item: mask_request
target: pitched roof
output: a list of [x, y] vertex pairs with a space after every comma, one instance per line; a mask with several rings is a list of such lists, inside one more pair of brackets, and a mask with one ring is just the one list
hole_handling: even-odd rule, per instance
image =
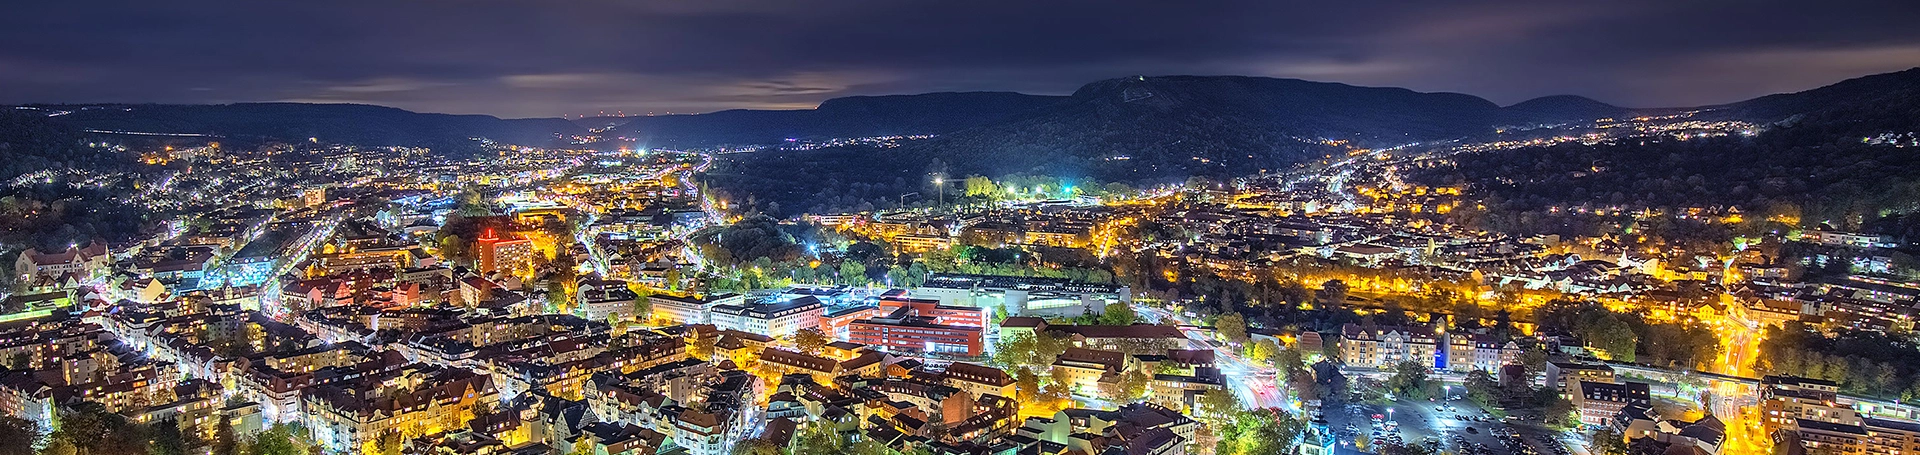
[[767, 349], [761, 353], [761, 360], [765, 362], [828, 373], [835, 371], [840, 362], [803, 353], [778, 349]]

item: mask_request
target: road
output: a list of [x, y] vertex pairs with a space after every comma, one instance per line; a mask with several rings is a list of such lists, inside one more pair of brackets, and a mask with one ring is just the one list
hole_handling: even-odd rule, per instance
[[1235, 350], [1214, 340], [1211, 331], [1185, 324], [1179, 316], [1162, 309], [1140, 305], [1135, 305], [1135, 311], [1147, 320], [1159, 323], [1170, 323], [1180, 326], [1182, 331], [1187, 337], [1187, 349], [1215, 351], [1216, 364], [1224, 377], [1228, 386], [1241, 401], [1251, 407], [1260, 408], [1282, 408], [1296, 413], [1300, 411], [1285, 389], [1281, 388], [1277, 370], [1263, 365], [1257, 365], [1238, 355]]

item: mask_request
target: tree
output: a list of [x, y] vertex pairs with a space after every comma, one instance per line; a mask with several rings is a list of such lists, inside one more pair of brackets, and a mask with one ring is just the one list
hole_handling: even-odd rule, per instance
[[796, 332], [794, 339], [796, 347], [802, 352], [812, 355], [817, 355], [825, 346], [831, 342], [830, 338], [817, 328], [805, 328]]
[[56, 433], [55, 437], [51, 438], [46, 447], [41, 450], [40, 455], [77, 455], [78, 451], [77, 446], [73, 443], [68, 435]]
[[871, 438], [863, 438], [863, 439], [848, 446], [844, 453], [848, 455], [894, 455], [894, 452], [884, 444], [877, 441]]
[[965, 194], [966, 197], [991, 199], [999, 196], [1000, 190], [998, 186], [992, 180], [982, 176], [975, 175], [967, 177], [964, 182]]
[[1275, 367], [1290, 377], [1294, 376], [1300, 373], [1304, 373], [1306, 368], [1304, 355], [1298, 347], [1296, 346], [1282, 349], [1274, 356], [1273, 361]]
[[146, 428], [133, 422], [118, 414], [110, 412], [96, 402], [81, 402], [60, 415], [61, 426], [54, 437], [67, 440], [78, 452], [88, 454], [134, 454], [146, 452], [150, 439]]
[[1625, 436], [1618, 431], [1609, 427], [1592, 435], [1592, 441], [1588, 452], [1596, 455], [1627, 455], [1630, 451]]
[[1268, 408], [1237, 413], [1232, 424], [1224, 428], [1215, 452], [1221, 455], [1256, 455], [1286, 453], [1299, 433], [1304, 430], [1304, 424], [1285, 412], [1277, 409]]
[[1266, 365], [1271, 365], [1279, 354], [1281, 350], [1276, 343], [1271, 340], [1263, 340], [1248, 346], [1245, 352], [1248, 359], [1259, 364]]
[[239, 440], [235, 434], [231, 414], [222, 413], [215, 429], [214, 436], [211, 447], [211, 455], [239, 455]]
[[1127, 302], [1115, 302], [1106, 305], [1101, 314], [1098, 321], [1101, 325], [1130, 325], [1139, 321], [1139, 317]]
[[365, 451], [366, 455], [401, 455], [404, 448], [405, 440], [398, 430], [390, 430], [382, 433], [373, 441], [368, 441], [366, 449], [371, 449]]
[[733, 449], [730, 453], [733, 455], [784, 455], [781, 448], [768, 440], [755, 438], [742, 440], [735, 444]]
[[1153, 378], [1151, 374], [1136, 368], [1121, 374], [1119, 380], [1113, 383], [1100, 383], [1100, 390], [1105, 398], [1110, 402], [1122, 404], [1131, 403], [1145, 393]]
[[1204, 391], [1195, 401], [1196, 416], [1205, 419], [1228, 420], [1245, 408], [1231, 390], [1222, 388]]
[[835, 454], [842, 453], [847, 445], [845, 440], [833, 426], [825, 421], [817, 421], [802, 428], [794, 438], [790, 446], [792, 453], [802, 453]]
[[1041, 392], [1041, 377], [1031, 369], [1024, 367], [1016, 367], [1009, 371], [1015, 382], [1015, 400], [1020, 403], [1033, 402]]
[[1427, 398], [1431, 396], [1430, 389], [1433, 385], [1428, 376], [1428, 369], [1426, 365], [1415, 361], [1402, 361], [1392, 366], [1393, 373], [1386, 382], [1387, 389], [1397, 395], [1416, 400]]
[[272, 427], [257, 434], [252, 437], [247, 451], [248, 455], [303, 455], [307, 451], [294, 440], [293, 429], [285, 424], [277, 424]]
[[569, 455], [597, 455], [597, 442], [590, 438], [586, 437], [582, 437], [574, 443]]
[[438, 252], [441, 258], [449, 262], [456, 264], [466, 264], [470, 262], [471, 255], [470, 248], [467, 241], [456, 235], [444, 235], [440, 237]]
[[41, 439], [42, 434], [37, 424], [28, 420], [7, 416], [0, 416], [0, 455], [30, 455], [34, 454], [33, 444]]
[[1231, 343], [1246, 344], [1250, 339], [1244, 316], [1238, 313], [1227, 313], [1216, 318], [1214, 325], [1215, 331], [1227, 341]]
[[1054, 375], [1053, 380], [1043, 387], [1036, 401], [1049, 408], [1057, 408], [1061, 407], [1072, 400], [1072, 394], [1068, 384], [1062, 381], [1058, 375]]
[[1324, 282], [1317, 296], [1322, 306], [1330, 308], [1341, 308], [1344, 304], [1348, 296], [1349, 290], [1348, 285], [1342, 281], [1337, 279], [1333, 280], [1328, 280]]
[[156, 422], [151, 425], [152, 443], [147, 452], [152, 455], [185, 455], [190, 447], [198, 445], [189, 441], [189, 437], [181, 432], [177, 421], [169, 419]]
[[842, 283], [852, 286], [865, 286], [869, 281], [866, 266], [856, 261], [843, 261], [839, 267], [839, 274]]
[[1597, 319], [1590, 325], [1586, 326], [1583, 336], [1590, 347], [1599, 350], [1608, 355], [1610, 359], [1626, 362], [1634, 362], [1637, 345], [1637, 336], [1627, 324], [1616, 317], [1609, 316]]
[[546, 301], [552, 308], [559, 309], [564, 309], [570, 307], [572, 300], [571, 296], [567, 291], [565, 285], [559, 281], [550, 281], [546, 287]]
[[1524, 369], [1521, 384], [1531, 383], [1534, 378], [1544, 373], [1549, 361], [1549, 356], [1544, 346], [1536, 343], [1524, 347], [1518, 358], [1519, 365]]
[[1466, 398], [1483, 408], [1491, 408], [1495, 406], [1499, 395], [1499, 383], [1488, 373], [1481, 370], [1473, 370], [1467, 374], [1464, 384], [1466, 392]]
[[1568, 428], [1579, 422], [1574, 413], [1574, 408], [1572, 403], [1561, 395], [1558, 390], [1550, 387], [1536, 389], [1532, 398], [1533, 404], [1542, 410], [1544, 423], [1564, 428]]
[[710, 360], [714, 357], [716, 338], [718, 336], [697, 335], [690, 341], [691, 347], [690, 355], [701, 360]]
[[994, 364], [1007, 368], [1027, 367], [1037, 369], [1049, 367], [1071, 344], [1070, 340], [1041, 332], [1019, 332], [1005, 338], [998, 344], [992, 358]]

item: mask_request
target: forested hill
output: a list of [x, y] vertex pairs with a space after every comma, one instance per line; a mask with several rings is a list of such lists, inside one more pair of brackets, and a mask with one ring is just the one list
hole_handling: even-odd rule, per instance
[[72, 126], [55, 122], [38, 110], [0, 109], [0, 165], [0, 180], [8, 184], [0, 193], [0, 258], [11, 262], [14, 253], [29, 247], [49, 248], [101, 238], [118, 241], [136, 232], [145, 221], [145, 213], [124, 203], [125, 195], [135, 190], [129, 180], [114, 180], [106, 186], [70, 186], [64, 182], [13, 186], [13, 180], [20, 175], [45, 170], [61, 171], [75, 169], [107, 173], [140, 170], [134, 157], [111, 148], [90, 146], [82, 132]]
[[1137, 180], [1200, 175], [1237, 175], [1278, 168], [1343, 150], [1331, 141], [1350, 141], [1362, 144], [1394, 144], [1483, 134], [1512, 119], [1509, 112], [1482, 98], [1452, 93], [1424, 93], [1398, 88], [1378, 88], [1288, 79], [1227, 76], [1171, 76], [1111, 79], [1087, 84], [1062, 103], [999, 123], [966, 130], [910, 145], [901, 154], [917, 160], [939, 159], [965, 170], [989, 175], [1019, 172], [1089, 176], [1107, 180]]
[[1766, 123], [1774, 121], [1801, 127], [1795, 134], [1805, 140], [1821, 140], [1831, 137], [1872, 135], [1887, 132], [1907, 132], [1920, 131], [1920, 67], [1903, 71], [1861, 77], [1806, 91], [1768, 96], [1717, 107], [1710, 115]]
[[729, 110], [703, 114], [637, 117], [616, 129], [649, 145], [692, 146], [777, 143], [787, 139], [818, 139], [902, 135], [943, 134], [993, 123], [1058, 103], [1067, 97], [1030, 95], [1007, 92], [952, 92], [909, 95], [843, 97], [827, 100], [814, 109], [792, 110]]
[[[1746, 213], [1741, 229], [1779, 229], [1828, 224], [1856, 228], [1884, 215], [1916, 212], [1920, 203], [1920, 70], [1911, 70], [1850, 80], [1810, 91], [1764, 97], [1723, 107], [1704, 116], [1729, 116], [1770, 125], [1766, 131], [1754, 137], [1734, 136], [1688, 140], [1648, 138], [1593, 145], [1570, 144], [1458, 155], [1456, 165], [1417, 172], [1415, 178], [1434, 185], [1465, 185], [1471, 195], [1488, 199], [1488, 213], [1461, 212], [1459, 216], [1482, 216], [1483, 228], [1538, 232], [1589, 233], [1598, 226], [1547, 213], [1548, 209], [1577, 207], [1678, 210], [1690, 207], [1738, 207]], [[1794, 221], [1762, 227], [1768, 219]]]
[[422, 146], [440, 149], [469, 148], [473, 143], [472, 138], [485, 138], [506, 143], [533, 145], [550, 145], [561, 135], [585, 134], [587, 130], [563, 119], [502, 119], [490, 116], [419, 113], [388, 107], [348, 104], [267, 103], [243, 103], [219, 105], [90, 105], [38, 106], [50, 110], [65, 110], [73, 113], [54, 117], [55, 121], [85, 129], [150, 133], [175, 133], [206, 134], [245, 140], [298, 141], [314, 138], [323, 142], [375, 146]]
[[89, 147], [82, 132], [70, 125], [54, 122], [38, 110], [0, 109], [0, 156], [7, 158], [0, 161], [0, 180], [10, 180], [22, 174], [36, 171], [74, 168], [110, 172], [131, 168], [134, 164], [133, 157], [105, 148]]
[[1557, 95], [1532, 99], [1504, 108], [1511, 117], [1519, 121], [1538, 122], [1568, 122], [1620, 117], [1627, 114], [1632, 110], [1584, 97], [1571, 95]]

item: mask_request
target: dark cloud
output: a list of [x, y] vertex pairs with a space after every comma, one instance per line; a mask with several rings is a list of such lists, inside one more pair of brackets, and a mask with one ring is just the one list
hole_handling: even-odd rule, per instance
[[542, 116], [621, 110], [686, 112], [749, 107], [805, 107], [834, 96], [955, 90], [1005, 90], [1064, 94], [1092, 80], [1140, 74], [1250, 74], [1471, 93], [1503, 103], [1568, 92], [1635, 107], [1718, 103], [1920, 65], [1920, 3], [1909, 1], [1610, 1], [1473, 0], [1417, 3], [1389, 0], [1330, 2], [1109, 0], [977, 1], [891, 0], [333, 0], [310, 2], [264, 0], [69, 0], [8, 5], [0, 13], [0, 102], [217, 102], [285, 100], [376, 103], [426, 111]]

